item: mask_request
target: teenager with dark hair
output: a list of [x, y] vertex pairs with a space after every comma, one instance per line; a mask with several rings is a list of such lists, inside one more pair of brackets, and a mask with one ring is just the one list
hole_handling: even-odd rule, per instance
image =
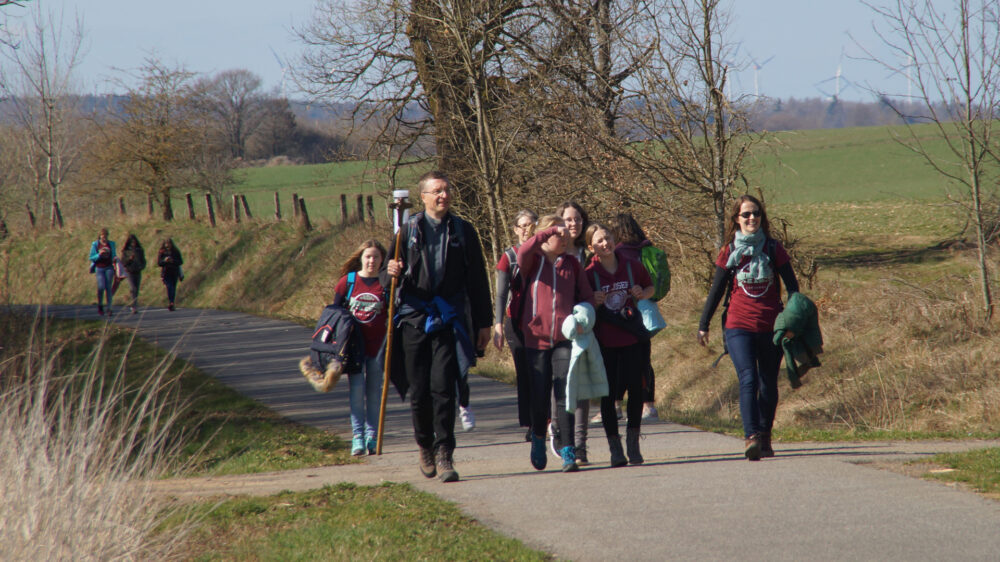
[[734, 200], [725, 236], [729, 243], [721, 248], [715, 263], [716, 267], [712, 285], [702, 313], [697, 336], [698, 343], [703, 346], [708, 342], [710, 321], [720, 301], [728, 294], [728, 306], [724, 314], [724, 341], [738, 376], [740, 410], [745, 438], [745, 457], [754, 462], [762, 457], [774, 456], [771, 435], [778, 399], [777, 379], [782, 355], [779, 347], [773, 343], [774, 322], [783, 307], [780, 295], [779, 276], [788, 294], [797, 292], [799, 288], [789, 257], [781, 243], [771, 238], [766, 212], [762, 203], [751, 195], [744, 195]]

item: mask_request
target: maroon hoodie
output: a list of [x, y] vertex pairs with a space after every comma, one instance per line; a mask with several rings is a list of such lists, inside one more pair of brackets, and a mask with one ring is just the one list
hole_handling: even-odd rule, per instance
[[573, 307], [580, 302], [593, 302], [593, 290], [585, 278], [582, 266], [576, 258], [568, 254], [561, 255], [553, 262], [549, 261], [540, 246], [557, 232], [557, 227], [553, 226], [536, 234], [519, 247], [517, 254], [517, 261], [526, 285], [524, 295], [524, 312], [521, 325], [525, 347], [536, 349], [550, 349], [557, 343], [566, 339], [561, 332], [562, 323], [572, 312]]

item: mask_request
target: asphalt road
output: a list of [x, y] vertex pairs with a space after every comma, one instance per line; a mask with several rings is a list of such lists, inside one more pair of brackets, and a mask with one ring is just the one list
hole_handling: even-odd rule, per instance
[[[998, 444], [994, 442], [775, 443], [777, 457], [749, 463], [742, 457], [742, 441], [667, 422], [644, 424], [641, 444], [646, 464], [612, 469], [602, 428], [592, 425], [589, 443], [591, 465], [576, 473], [559, 473], [559, 461], [550, 456], [548, 469], [539, 473], [530, 466], [523, 428], [518, 428], [513, 388], [479, 377], [471, 377], [472, 407], [478, 420], [475, 431], [459, 434], [455, 459], [461, 482], [446, 484], [420, 476], [408, 408], [391, 389], [382, 455], [360, 464], [230, 478], [205, 478], [164, 484], [174, 495], [268, 493], [289, 489], [307, 489], [345, 480], [369, 485], [384, 481], [405, 481], [455, 503], [483, 524], [565, 560], [609, 560], [1000, 560], [1000, 504], [960, 489], [872, 468], [869, 463]], [[117, 314], [113, 321], [136, 329], [141, 336], [171, 351], [228, 385], [293, 420], [350, 436], [346, 380], [328, 394], [315, 393], [297, 371], [297, 362], [306, 352], [311, 330], [289, 323], [225, 311], [149, 308], [137, 315]], [[47, 314], [67, 318], [98, 318], [93, 306], [48, 306]]]

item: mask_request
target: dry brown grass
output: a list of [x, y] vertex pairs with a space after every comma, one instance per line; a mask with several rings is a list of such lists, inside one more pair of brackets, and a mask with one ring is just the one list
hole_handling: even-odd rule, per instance
[[[805, 292], [818, 303], [825, 344], [822, 367], [808, 374], [804, 387], [792, 391], [783, 374], [779, 380], [782, 397], [776, 425], [780, 427], [940, 433], [996, 433], [1000, 419], [1000, 386], [995, 375], [1000, 369], [1000, 334], [991, 326], [984, 326], [977, 278], [964, 274], [973, 256], [956, 252], [948, 256], [944, 273], [926, 277], [928, 268], [908, 265], [878, 268], [866, 276], [842, 276], [837, 270], [821, 271], [816, 288]], [[723, 420], [738, 420], [738, 395], [731, 362], [726, 358], [713, 370], [708, 365], [722, 351], [718, 312], [712, 326], [712, 345], [708, 351], [694, 343], [697, 315], [705, 295], [695, 285], [681, 282], [663, 305], [665, 317], [679, 319], [666, 335], [654, 340], [654, 364], [657, 374], [658, 399], [667, 410]]]

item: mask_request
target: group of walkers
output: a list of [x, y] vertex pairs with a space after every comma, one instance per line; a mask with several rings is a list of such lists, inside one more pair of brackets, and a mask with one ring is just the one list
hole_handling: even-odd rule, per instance
[[[91, 273], [95, 274], [97, 285], [97, 307], [99, 315], [111, 317], [113, 296], [121, 280], [127, 280], [130, 289], [129, 308], [132, 314], [136, 314], [143, 271], [147, 265], [144, 248], [135, 234], [129, 234], [119, 255], [116, 250], [116, 243], [110, 239], [107, 228], [102, 228], [97, 239], [92, 243], [89, 256]], [[178, 281], [183, 280], [183, 257], [171, 238], [167, 238], [161, 244], [157, 254], [157, 264], [161, 269], [161, 277], [166, 289], [169, 311], [175, 310], [176, 289]]]
[[[409, 401], [421, 473], [448, 482], [460, 479], [454, 465], [456, 402], [469, 368], [491, 340], [499, 351], [506, 343], [515, 363], [519, 424], [527, 429], [530, 464], [537, 470], [546, 469], [549, 447], [560, 461], [560, 470], [571, 473], [588, 464], [588, 426], [591, 400], [599, 400], [601, 420], [613, 467], [644, 463], [640, 442], [642, 419], [655, 415], [649, 333], [643, 328], [637, 303], [654, 295], [654, 281], [638, 257], [642, 248], [651, 244], [635, 218], [623, 212], [606, 223], [592, 222], [580, 204], [568, 201], [543, 217], [524, 209], [514, 216], [515, 244], [504, 251], [497, 264], [496, 302], [492, 304], [483, 254], [476, 229], [450, 211], [453, 190], [444, 173], [428, 172], [417, 184], [424, 209], [406, 220], [387, 252], [375, 239], [364, 242], [342, 268], [335, 299], [359, 321], [367, 344], [362, 372], [349, 374], [353, 454], [374, 453], [384, 361], [392, 361], [391, 380]], [[746, 194], [736, 201], [729, 217], [727, 243], [718, 255], [714, 280], [699, 323], [697, 342], [707, 344], [710, 320], [724, 298], [724, 341], [737, 372], [746, 444], [744, 454], [750, 461], [774, 455], [770, 437], [778, 398], [777, 378], [781, 355], [772, 339], [774, 319], [781, 310], [779, 275], [789, 295], [799, 288], [782, 244], [772, 239], [762, 203]], [[387, 324], [388, 285], [397, 279], [396, 314]], [[393, 330], [393, 354], [385, 358], [386, 330]], [[625, 418], [624, 447], [618, 419]], [[623, 416], [618, 412], [626, 394], [628, 398]]]

